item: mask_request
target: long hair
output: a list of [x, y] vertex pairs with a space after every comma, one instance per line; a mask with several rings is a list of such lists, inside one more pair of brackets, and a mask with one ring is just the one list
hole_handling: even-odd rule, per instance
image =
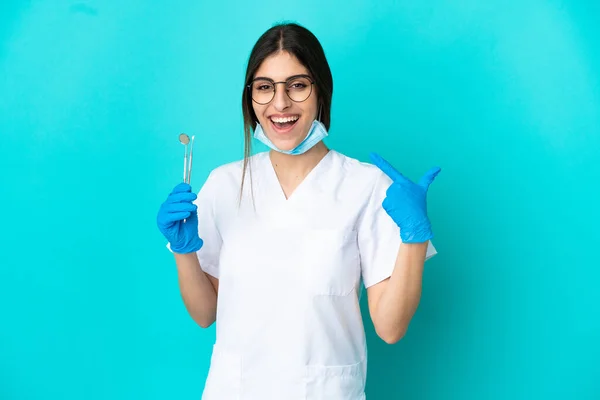
[[315, 82], [318, 99], [317, 107], [320, 111], [320, 120], [329, 131], [333, 88], [333, 80], [330, 68], [323, 49], [319, 41], [312, 32], [296, 23], [281, 23], [273, 26], [260, 36], [253, 48], [248, 60], [242, 97], [242, 107], [244, 123], [244, 156], [240, 196], [240, 200], [243, 192], [245, 176], [249, 166], [248, 163], [251, 152], [252, 132], [256, 128], [257, 120], [252, 104], [251, 91], [248, 86], [255, 76], [256, 72], [266, 58], [281, 51], [285, 51], [296, 57], [311, 74]]

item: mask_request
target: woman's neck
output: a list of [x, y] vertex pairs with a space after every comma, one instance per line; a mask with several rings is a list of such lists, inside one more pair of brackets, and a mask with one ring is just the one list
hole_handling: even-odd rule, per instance
[[284, 190], [290, 194], [295, 188], [327, 154], [329, 150], [322, 141], [303, 154], [297, 155], [289, 155], [271, 150], [270, 153], [270, 159], [279, 181]]

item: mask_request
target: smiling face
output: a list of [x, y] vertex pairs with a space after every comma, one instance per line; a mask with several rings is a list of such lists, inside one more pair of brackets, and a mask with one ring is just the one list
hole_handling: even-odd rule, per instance
[[[309, 80], [302, 78], [287, 80], [291, 77], [305, 75], [312, 79], [306, 67], [300, 63], [296, 57], [285, 51], [280, 51], [265, 59], [255, 73], [253, 88], [254, 97], [263, 96], [272, 88], [272, 83], [264, 85], [256, 81], [256, 78], [268, 78], [275, 82], [288, 82], [287, 84], [275, 83], [275, 94], [272, 100], [266, 104], [262, 104], [252, 101], [253, 110], [266, 135], [276, 147], [282, 150], [290, 150], [294, 148], [304, 140], [313, 122], [317, 118], [318, 102], [315, 84], [311, 85]], [[305, 97], [302, 92], [309, 96], [303, 101], [293, 101], [290, 96], [297, 100]], [[286, 88], [289, 92], [290, 97], [286, 92]]]

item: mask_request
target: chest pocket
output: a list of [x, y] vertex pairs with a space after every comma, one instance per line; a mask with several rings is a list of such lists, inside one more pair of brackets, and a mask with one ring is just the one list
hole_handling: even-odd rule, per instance
[[307, 291], [314, 295], [345, 296], [351, 293], [358, 285], [360, 277], [360, 260], [357, 241], [357, 234], [356, 230], [338, 229], [313, 229], [307, 231], [302, 241], [303, 249], [301, 254], [304, 282]]

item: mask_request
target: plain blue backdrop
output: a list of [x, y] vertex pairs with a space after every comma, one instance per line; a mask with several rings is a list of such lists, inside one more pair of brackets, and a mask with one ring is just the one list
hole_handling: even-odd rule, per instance
[[3, 1], [0, 7], [0, 247], [0, 400], [198, 399], [204, 385], [215, 327], [204, 330], [193, 324], [180, 299], [174, 262], [155, 224], [157, 208], [181, 178], [183, 149], [176, 139], [181, 131], [196, 135], [193, 187], [197, 190], [212, 167], [242, 158], [241, 94], [246, 60], [257, 37], [274, 23], [291, 19], [311, 29], [322, 42], [334, 75], [333, 119], [328, 146], [366, 162], [369, 151], [377, 151], [414, 180], [435, 164], [443, 169], [429, 191], [429, 210], [439, 254], [427, 263], [422, 301], [405, 339], [391, 347], [377, 338], [367, 316], [370, 358], [367, 389], [368, 399], [567, 399], [588, 400], [600, 398], [599, 190], [600, 118], [600, 3], [594, 0], [453, 1], [449, 0], [391, 1], [155, 1]]

